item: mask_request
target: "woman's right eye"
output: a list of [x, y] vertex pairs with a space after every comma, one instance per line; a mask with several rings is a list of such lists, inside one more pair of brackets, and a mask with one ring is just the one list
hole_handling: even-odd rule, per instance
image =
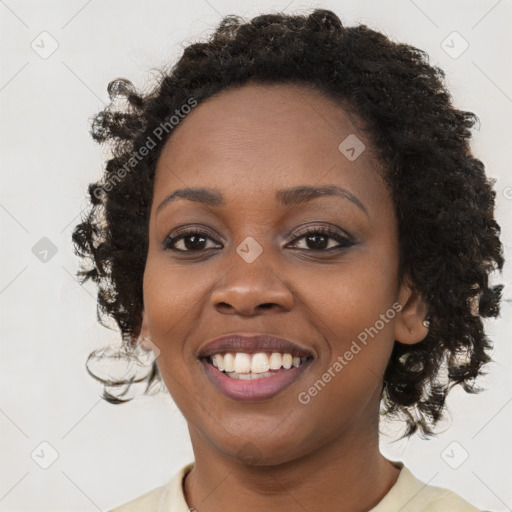
[[[169, 236], [163, 241], [163, 248], [166, 250], [174, 250], [180, 252], [198, 252], [213, 248], [214, 247], [205, 247], [206, 241], [209, 240], [213, 240], [208, 234], [207, 232], [197, 229], [190, 229], [185, 231], [184, 231], [173, 237]], [[179, 244], [182, 247], [178, 247]]]

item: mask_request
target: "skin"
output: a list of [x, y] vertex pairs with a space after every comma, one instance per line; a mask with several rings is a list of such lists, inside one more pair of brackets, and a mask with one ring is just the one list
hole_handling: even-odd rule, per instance
[[[292, 511], [339, 511], [365, 511], [375, 506], [396, 482], [400, 471], [379, 453], [378, 441], [378, 414], [383, 375], [395, 340], [410, 344], [420, 342], [428, 332], [422, 324], [428, 310], [407, 279], [398, 279], [398, 228], [392, 199], [382, 180], [382, 169], [358, 118], [318, 92], [299, 85], [261, 85], [249, 83], [240, 88], [229, 89], [196, 106], [173, 132], [158, 161], [149, 229], [149, 247], [144, 277], [144, 310], [141, 336], [148, 336], [161, 352], [156, 362], [166, 386], [187, 421], [195, 457], [195, 466], [184, 481], [186, 502], [200, 512], [281, 510]], [[239, 402], [222, 395], [206, 377], [196, 354], [209, 340], [234, 332], [274, 334], [309, 348], [316, 358], [300, 379], [272, 399], [259, 402]], [[306, 406], [298, 402], [298, 394], [309, 389], [349, 348], [356, 337], [396, 303], [403, 307]], [[366, 212], [350, 200], [337, 196], [323, 196], [297, 206], [284, 206], [275, 199], [276, 190], [306, 185], [334, 185], [346, 188], [364, 205]], [[217, 189], [225, 198], [225, 206], [208, 206], [181, 198], [156, 211], [167, 195], [183, 187], [205, 187]], [[319, 228], [329, 225], [356, 242], [338, 251], [328, 251], [340, 243], [331, 237], [316, 241], [296, 233], [299, 228]], [[161, 247], [167, 236], [191, 224], [207, 233], [202, 245], [190, 238], [175, 242], [175, 251]], [[356, 134], [367, 148], [355, 161], [349, 161], [337, 147], [350, 134]], [[250, 235], [264, 250], [252, 264], [241, 258], [235, 249]]]

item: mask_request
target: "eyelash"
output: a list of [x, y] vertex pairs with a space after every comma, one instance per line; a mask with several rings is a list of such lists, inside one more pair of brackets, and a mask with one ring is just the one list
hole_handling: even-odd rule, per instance
[[[296, 242], [301, 239], [310, 236], [316, 235], [327, 236], [337, 241], [340, 245], [337, 247], [326, 249], [300, 249], [309, 252], [329, 252], [342, 250], [354, 245], [354, 241], [349, 237], [341, 234], [337, 231], [326, 227], [320, 227], [316, 228], [305, 228], [297, 232], [295, 237], [291, 242]], [[182, 239], [195, 235], [208, 239], [213, 240], [206, 231], [196, 228], [191, 228], [179, 233], [173, 237], [169, 236], [165, 239], [162, 245], [164, 250], [171, 250], [183, 253], [201, 253], [210, 249], [203, 249], [198, 251], [177, 249], [172, 246], [177, 242]]]

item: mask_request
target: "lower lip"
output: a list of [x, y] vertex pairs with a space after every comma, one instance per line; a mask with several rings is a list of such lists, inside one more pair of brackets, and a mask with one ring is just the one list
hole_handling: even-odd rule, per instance
[[235, 400], [244, 401], [254, 401], [270, 399], [285, 389], [298, 379], [303, 372], [310, 364], [313, 360], [308, 360], [297, 367], [293, 367], [287, 370], [281, 369], [274, 376], [252, 380], [244, 380], [232, 378], [228, 376], [209, 363], [205, 360], [201, 360], [206, 375], [211, 382], [225, 395]]

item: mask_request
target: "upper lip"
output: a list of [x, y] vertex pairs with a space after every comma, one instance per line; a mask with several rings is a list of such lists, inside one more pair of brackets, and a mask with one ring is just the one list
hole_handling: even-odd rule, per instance
[[309, 349], [298, 345], [290, 341], [267, 334], [254, 334], [250, 335], [239, 333], [234, 333], [219, 337], [209, 342], [200, 349], [197, 357], [207, 357], [219, 353], [224, 353], [229, 352], [233, 353], [240, 352], [247, 353], [270, 352], [289, 353], [293, 356], [306, 357], [313, 357], [313, 352]]

